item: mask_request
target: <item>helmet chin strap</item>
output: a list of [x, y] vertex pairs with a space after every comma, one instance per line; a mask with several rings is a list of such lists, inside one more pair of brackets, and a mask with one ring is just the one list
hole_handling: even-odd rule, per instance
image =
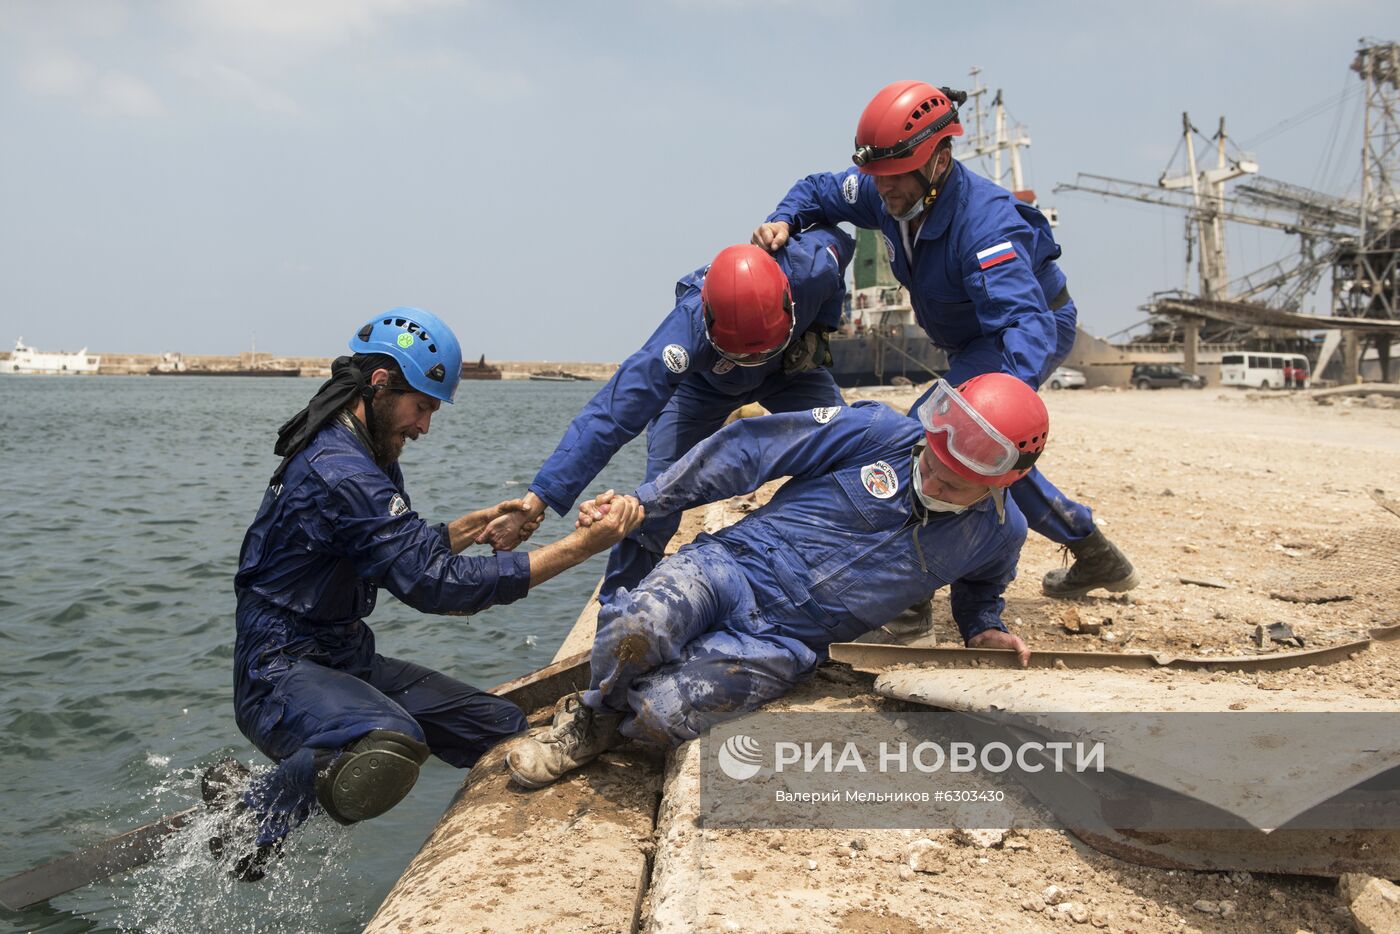
[[950, 154], [949, 165], [938, 179], [925, 179], [921, 170], [915, 170], [924, 184], [924, 190], [922, 195], [904, 214], [895, 216], [895, 220], [906, 223], [915, 219], [927, 209], [932, 207], [936, 200], [942, 183], [951, 172], [953, 161]]

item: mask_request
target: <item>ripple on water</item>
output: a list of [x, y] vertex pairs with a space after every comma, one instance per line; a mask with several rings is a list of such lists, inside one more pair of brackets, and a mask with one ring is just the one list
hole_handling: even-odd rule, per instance
[[83, 620], [89, 616], [85, 601], [76, 601], [49, 617], [50, 621], [56, 623], [65, 623]]

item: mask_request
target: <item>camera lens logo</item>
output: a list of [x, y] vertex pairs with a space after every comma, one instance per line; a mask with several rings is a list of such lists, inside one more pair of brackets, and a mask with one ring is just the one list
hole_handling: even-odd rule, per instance
[[727, 777], [737, 781], [744, 781], [753, 777], [760, 771], [763, 759], [760, 744], [751, 737], [743, 734], [737, 734], [724, 741], [718, 752], [718, 760], [720, 768]]

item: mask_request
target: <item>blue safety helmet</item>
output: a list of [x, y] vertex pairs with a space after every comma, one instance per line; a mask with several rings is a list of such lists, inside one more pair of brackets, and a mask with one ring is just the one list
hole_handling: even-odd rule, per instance
[[461, 350], [458, 341], [450, 328], [432, 313], [414, 307], [397, 307], [374, 317], [358, 330], [348, 344], [352, 352], [364, 354], [382, 353], [391, 356], [399, 365], [406, 380], [415, 390], [447, 403], [452, 404], [461, 376]]

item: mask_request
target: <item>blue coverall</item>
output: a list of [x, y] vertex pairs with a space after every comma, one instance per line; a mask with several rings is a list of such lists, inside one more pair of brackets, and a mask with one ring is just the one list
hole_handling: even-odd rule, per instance
[[487, 558], [451, 554], [446, 525], [429, 525], [412, 510], [398, 463], [381, 470], [357, 435], [342, 422], [332, 421], [290, 462], [279, 483], [269, 488], [243, 542], [236, 580], [235, 706], [238, 728], [278, 766], [256, 782], [245, 800], [261, 817], [259, 844], [272, 843], [306, 817], [315, 800], [314, 777], [343, 748], [373, 730], [393, 730], [427, 744], [432, 753], [453, 766], [469, 767], [495, 743], [526, 728], [524, 716], [514, 704], [420, 665], [377, 654], [374, 635], [363, 620], [373, 610], [380, 585], [419, 611], [464, 615], [524, 597], [530, 585], [527, 553], [501, 552]]
[[767, 505], [713, 535], [705, 534], [662, 563], [634, 590], [621, 592], [601, 610], [586, 706], [625, 714], [619, 728], [625, 736], [673, 745], [784, 693], [814, 669], [832, 642], [847, 641], [894, 618], [902, 610], [949, 584], [953, 617], [965, 641], [988, 629], [1002, 630], [1003, 590], [1013, 578], [1026, 527], [1024, 518], [1008, 498], [1003, 521], [990, 497], [957, 514], [925, 511], [912, 492], [913, 458], [924, 437], [920, 424], [876, 402], [857, 402], [854, 406], [741, 420], [716, 433], [636, 493], [649, 514], [675, 515], [694, 506], [749, 492], [772, 478], [792, 476]]
[[[676, 287], [677, 304], [640, 350], [630, 356], [573, 421], [532, 482], [529, 489], [558, 514], [567, 514], [578, 497], [620, 448], [647, 429], [647, 481], [658, 476], [701, 440], [713, 434], [736, 408], [757, 401], [774, 413], [844, 405], [839, 389], [824, 366], [788, 373], [781, 357], [757, 367], [740, 367], [720, 356], [707, 339], [700, 294], [707, 266], [681, 278]], [[845, 293], [844, 274], [854, 252], [854, 240], [836, 228], [817, 227], [796, 235], [774, 257], [789, 280], [794, 306], [794, 341], [814, 325], [831, 330], [839, 325]], [[649, 512], [641, 527], [613, 548], [598, 599], [607, 604], [618, 587], [633, 587], [657, 564], [680, 522], [679, 513], [655, 517]]]
[[[948, 353], [950, 368], [945, 377], [955, 387], [975, 375], [990, 372], [1010, 373], [1036, 389], [1071, 351], [1075, 340], [1077, 311], [1056, 260], [1062, 254], [1042, 213], [954, 160], [947, 179], [912, 242], [906, 241], [908, 226], [887, 214], [873, 179], [853, 167], [843, 172], [811, 175], [797, 182], [767, 220], [788, 222], [795, 231], [811, 224], [847, 223], [882, 231], [895, 278], [908, 289], [917, 321], [934, 343]], [[1091, 511], [1061, 493], [1036, 469], [1009, 489], [1032, 529], [1060, 545], [1080, 540], [1094, 533]]]

